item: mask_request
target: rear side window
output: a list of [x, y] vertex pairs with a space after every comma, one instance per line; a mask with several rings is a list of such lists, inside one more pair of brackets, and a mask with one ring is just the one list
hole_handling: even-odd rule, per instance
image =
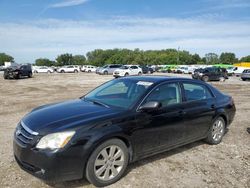
[[185, 92], [186, 100], [188, 101], [192, 101], [199, 100], [208, 99], [213, 97], [211, 93], [206, 86], [198, 84], [190, 83], [183, 83], [184, 90]]

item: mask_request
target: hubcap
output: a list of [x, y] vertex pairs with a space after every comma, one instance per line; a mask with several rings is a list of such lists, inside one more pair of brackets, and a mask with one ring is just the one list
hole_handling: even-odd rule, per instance
[[224, 124], [222, 120], [218, 120], [214, 123], [212, 133], [212, 137], [214, 141], [219, 141], [222, 137], [224, 133]]
[[106, 181], [110, 180], [116, 177], [120, 172], [123, 168], [124, 164], [124, 153], [120, 147], [113, 145], [105, 148], [99, 153], [95, 161], [94, 168], [95, 174], [98, 179]]

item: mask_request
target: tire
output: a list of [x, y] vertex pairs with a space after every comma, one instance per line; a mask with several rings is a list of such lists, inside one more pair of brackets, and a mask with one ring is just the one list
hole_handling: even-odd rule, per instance
[[242, 81], [246, 81], [246, 79], [242, 78]]
[[108, 71], [104, 71], [104, 75], [108, 75]]
[[6, 75], [4, 75], [4, 79], [8, 79], [8, 76]]
[[126, 77], [129, 76], [128, 72], [127, 74], [126, 72], [124, 76]]
[[38, 71], [34, 71], [34, 73], [38, 73]]
[[88, 73], [91, 73], [91, 70], [88, 70]]
[[60, 73], [65, 73], [65, 71], [63, 70], [61, 70]]
[[32, 77], [32, 73], [30, 72], [28, 75], [29, 79], [30, 78]]
[[21, 77], [20, 73], [19, 75], [18, 73], [15, 77], [15, 79], [20, 79]]
[[221, 142], [224, 135], [226, 131], [226, 126], [225, 121], [221, 116], [217, 118], [213, 121], [213, 122], [210, 128], [209, 133], [206, 139], [205, 140], [208, 144], [215, 145], [220, 143]]
[[140, 71], [138, 74], [139, 76], [143, 74], [141, 73]]
[[[101, 144], [94, 150], [89, 158], [89, 159], [86, 166], [86, 177], [88, 181], [97, 187], [103, 187], [114, 183], [120, 179], [123, 175], [125, 171], [128, 164], [129, 158], [128, 149], [124, 142], [118, 139], [111, 139], [107, 141], [106, 141]], [[113, 155], [110, 153], [112, 149], [110, 148], [113, 148]], [[105, 156], [101, 153], [107, 154], [109, 155], [106, 155], [106, 159], [105, 161]], [[113, 177], [112, 178], [113, 173], [118, 173]], [[99, 164], [97, 164], [97, 160], [99, 157]], [[119, 156], [118, 156], [118, 152], [119, 150], [120, 154]], [[117, 165], [112, 164], [114, 163], [115, 161]], [[117, 156], [115, 160], [114, 156], [115, 156]], [[99, 171], [99, 175], [97, 174]]]
[[47, 71], [48, 75], [49, 74], [53, 73], [51, 71]]
[[208, 82], [209, 81], [209, 77], [207, 76], [203, 76], [202, 79], [204, 82]]
[[78, 69], [77, 71], [75, 68], [74, 73], [78, 73]]

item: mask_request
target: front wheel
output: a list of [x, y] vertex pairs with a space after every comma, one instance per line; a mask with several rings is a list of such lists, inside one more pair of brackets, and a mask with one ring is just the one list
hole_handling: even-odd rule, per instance
[[209, 131], [209, 133], [206, 139], [206, 142], [212, 145], [214, 145], [219, 144], [222, 140], [223, 137], [225, 133], [226, 127], [224, 119], [222, 117], [218, 117], [213, 123]]
[[209, 81], [209, 77], [207, 76], [203, 76], [202, 79], [204, 82], [208, 82]]
[[140, 71], [138, 74], [139, 76], [143, 74], [141, 73]]
[[106, 141], [98, 146], [93, 152], [89, 158], [86, 168], [86, 178], [87, 178], [89, 182], [98, 187], [103, 187], [114, 183], [120, 179], [124, 173], [128, 164], [129, 155], [128, 154], [128, 149], [124, 142], [118, 139], [113, 139]]

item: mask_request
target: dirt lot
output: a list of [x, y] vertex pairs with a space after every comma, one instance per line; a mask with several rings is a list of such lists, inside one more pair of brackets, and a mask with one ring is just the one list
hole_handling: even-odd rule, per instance
[[[130, 165], [126, 175], [119, 182], [109, 187], [213, 187], [250, 187], [250, 134], [246, 133], [246, 128], [250, 126], [250, 82], [244, 82], [239, 80], [239, 78], [232, 78], [224, 82], [216, 82], [210, 83], [218, 88], [234, 97], [237, 109], [237, 113], [234, 121], [228, 133], [221, 144], [214, 146], [208, 145], [201, 141], [140, 161]], [[36, 75], [32, 79], [10, 80], [3, 80], [1, 73], [0, 76], [0, 158], [0, 187], [32, 187], [37, 188], [50, 186], [21, 170], [14, 160], [12, 152], [12, 139], [14, 130], [17, 123], [21, 118], [33, 108], [46, 103], [50, 103], [75, 98], [81, 96], [96, 86], [108, 80], [112, 79], [112, 76], [101, 76], [93, 74], [81, 73], [76, 74], [52, 74], [48, 75], [44, 74]], [[55, 187], [93, 187], [85, 180], [82, 180], [53, 185]]]

